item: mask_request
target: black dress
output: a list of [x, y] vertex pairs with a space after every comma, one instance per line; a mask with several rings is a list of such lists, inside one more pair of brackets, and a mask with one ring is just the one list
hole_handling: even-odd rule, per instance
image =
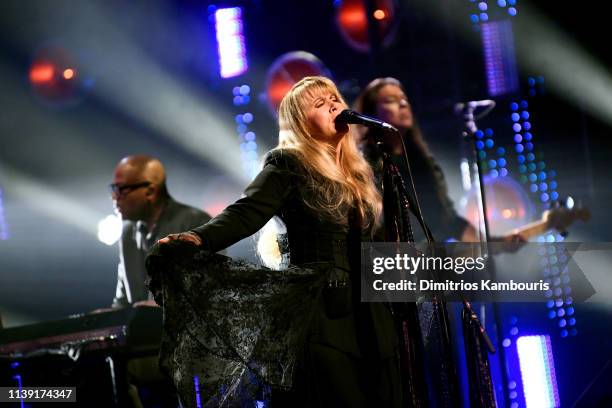
[[[191, 298], [174, 310], [189, 309], [175, 319], [165, 318], [161, 365], [174, 379], [184, 403], [200, 398], [203, 406], [252, 406], [253, 400], [268, 400], [272, 406], [344, 407], [401, 406], [401, 396], [397, 355], [398, 347], [391, 314], [386, 304], [360, 302], [360, 242], [369, 236], [347, 211], [347, 223], [338, 224], [327, 219], [305, 204], [311, 192], [299, 162], [291, 154], [275, 151], [268, 156], [263, 169], [245, 191], [245, 195], [208, 223], [194, 230], [204, 241], [204, 252], [180, 243], [173, 251], [168, 245], [155, 248], [148, 263], [152, 289], [160, 302], [176, 302], [178, 297]], [[286, 223], [292, 265], [286, 271], [274, 271], [234, 261], [213, 253], [257, 232], [275, 214]], [[178, 269], [179, 284], [174, 288], [183, 294], [171, 299], [162, 287], [168, 283], [168, 269]], [[194, 384], [199, 394], [193, 395]], [[192, 362], [185, 367], [185, 359]]]

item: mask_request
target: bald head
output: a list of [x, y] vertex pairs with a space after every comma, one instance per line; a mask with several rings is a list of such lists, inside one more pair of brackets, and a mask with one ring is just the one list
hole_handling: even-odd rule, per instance
[[163, 207], [165, 201], [168, 197], [166, 186], [166, 177], [163, 165], [157, 158], [145, 155], [133, 155], [124, 158], [118, 163], [114, 171], [113, 184], [124, 188], [113, 196], [117, 208], [122, 214], [124, 219], [135, 220], [146, 220], [153, 214], [157, 213], [159, 209]]
[[122, 159], [118, 164], [115, 171], [120, 170], [130, 175], [136, 176], [140, 181], [147, 181], [153, 184], [160, 186], [165, 184], [166, 178], [164, 166], [162, 164], [157, 158], [145, 155], [131, 155], [133, 156], [128, 156]]

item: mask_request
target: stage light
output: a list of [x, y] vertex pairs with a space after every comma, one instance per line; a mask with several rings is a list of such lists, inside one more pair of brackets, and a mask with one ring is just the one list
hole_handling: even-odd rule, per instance
[[303, 51], [294, 51], [282, 55], [274, 61], [268, 71], [266, 78], [266, 97], [268, 106], [271, 113], [276, 117], [281, 100], [296, 82], [307, 76], [322, 76], [331, 77], [331, 74], [320, 59], [310, 53]]
[[526, 406], [528, 408], [552, 408], [560, 406], [552, 349], [549, 335], [532, 335], [519, 337], [516, 343], [519, 360]]
[[386, 17], [386, 13], [382, 10], [380, 9], [374, 10], [373, 17], [378, 20], [382, 20]]
[[252, 115], [249, 111], [242, 116], [243, 123], [248, 124], [252, 122], [253, 120], [253, 113]]
[[97, 236], [99, 241], [105, 244], [110, 246], [117, 242], [120, 238], [122, 234], [122, 222], [121, 218], [115, 215], [109, 215], [98, 223], [98, 231]]
[[489, 18], [487, 13], [480, 13], [480, 19], [483, 23], [481, 26], [481, 39], [483, 47], [488, 92], [490, 96], [496, 96], [513, 92], [518, 91], [518, 76], [515, 57], [513, 39], [512, 27], [510, 23], [505, 21], [497, 21], [486, 23]]
[[215, 26], [219, 60], [220, 76], [223, 78], [228, 78], [240, 75], [247, 71], [248, 67], [245, 41], [243, 33], [242, 9], [238, 7], [230, 8], [216, 9], [214, 13]]
[[[342, 0], [336, 9], [336, 24], [344, 40], [353, 48], [358, 51], [367, 52], [370, 50], [370, 39], [369, 37], [367, 9], [364, 0]], [[376, 28], [378, 37], [381, 41], [383, 46], [388, 46], [394, 37], [395, 29], [395, 3], [391, 0], [373, 0], [372, 4], [374, 8], [373, 17], [377, 21]]]
[[69, 80], [75, 77], [75, 70], [71, 69], [72, 68], [68, 68], [63, 71], [63, 75], [64, 79]]
[[250, 86], [246, 85], [242, 85], [239, 89], [239, 93], [244, 96], [250, 95], [249, 94], [251, 90]]
[[43, 84], [51, 82], [53, 80], [55, 73], [55, 69], [54, 65], [48, 62], [42, 61], [36, 61], [30, 68], [29, 74], [29, 78], [31, 82], [35, 85]]

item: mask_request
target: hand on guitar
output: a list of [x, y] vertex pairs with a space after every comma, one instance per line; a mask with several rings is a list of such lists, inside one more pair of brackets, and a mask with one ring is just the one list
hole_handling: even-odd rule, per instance
[[518, 251], [522, 246], [528, 242], [528, 239], [520, 233], [515, 233], [506, 235], [503, 236], [491, 237], [491, 242], [496, 243], [503, 243], [499, 247], [500, 252], [508, 252], [513, 253]]
[[554, 229], [558, 231], [563, 235], [567, 235], [567, 228], [577, 219], [587, 222], [590, 218], [590, 211], [584, 208], [567, 207], [558, 205], [546, 211], [542, 215], [541, 220], [533, 222], [513, 230], [505, 236], [520, 235], [527, 239], [543, 234]]

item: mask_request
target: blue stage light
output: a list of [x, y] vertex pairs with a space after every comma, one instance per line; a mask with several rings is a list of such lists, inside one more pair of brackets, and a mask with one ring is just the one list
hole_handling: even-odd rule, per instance
[[246, 113], [242, 115], [242, 119], [244, 123], [248, 124], [252, 122], [254, 117], [252, 116], [254, 115], [249, 112]]
[[246, 85], [242, 85], [239, 89], [239, 93], [244, 96], [250, 95], [249, 94], [251, 89], [250, 86]]
[[536, 335], [532, 336], [523, 336], [518, 338], [516, 343], [521, 373], [526, 406], [528, 408], [555, 407], [560, 405], [554, 363], [553, 353], [549, 335]]
[[220, 74], [222, 78], [228, 78], [237, 76], [247, 71], [248, 65], [246, 55], [246, 47], [243, 32], [242, 13], [242, 9], [237, 6], [232, 8], [215, 9], [214, 16], [217, 44], [219, 56], [219, 60]]

